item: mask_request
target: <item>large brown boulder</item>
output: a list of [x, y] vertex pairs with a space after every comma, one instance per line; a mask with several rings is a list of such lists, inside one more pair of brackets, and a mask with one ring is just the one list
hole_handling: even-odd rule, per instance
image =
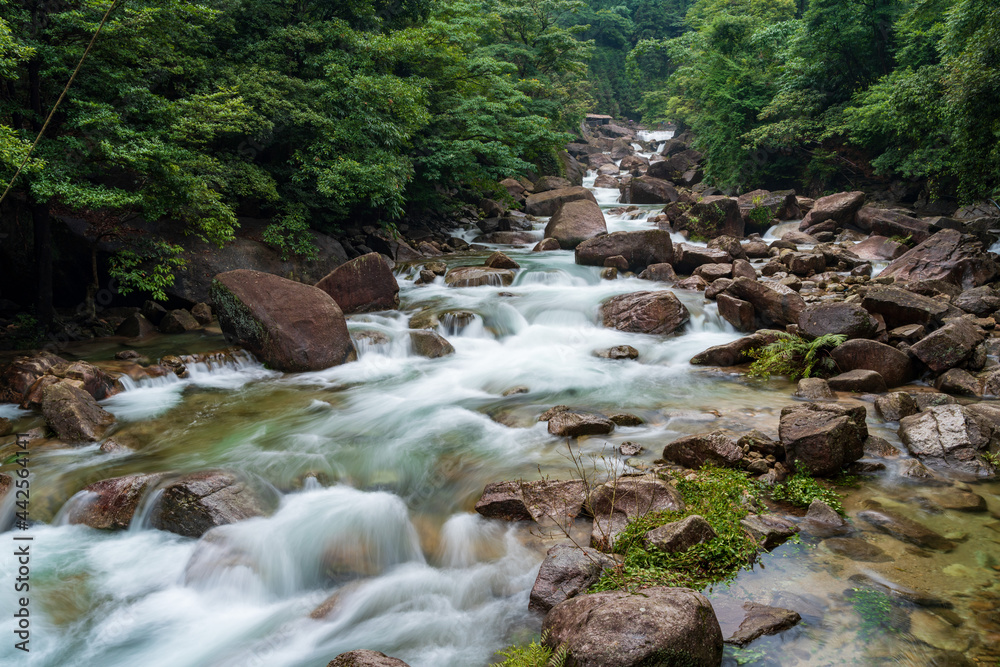
[[546, 644], [554, 649], [565, 644], [570, 654], [569, 667], [649, 667], [655, 665], [674, 665], [688, 667], [718, 667], [722, 662], [723, 639], [720, 627], [710, 602], [702, 594], [687, 588], [658, 587], [645, 589], [637, 594], [618, 591], [575, 596], [553, 607], [544, 620], [543, 630], [546, 634]]
[[99, 481], [84, 488], [85, 496], [79, 504], [71, 505], [66, 518], [70, 524], [84, 524], [96, 529], [115, 530], [123, 530], [128, 528], [139, 504], [151, 486], [155, 486], [164, 476], [160, 474], [134, 474]]
[[698, 469], [707, 464], [722, 467], [738, 467], [743, 458], [743, 450], [736, 445], [736, 437], [725, 431], [720, 430], [709, 433], [705, 433], [682, 437], [666, 445], [663, 451], [663, 459], [669, 462], [678, 464], [691, 469]]
[[972, 355], [973, 351], [985, 339], [985, 332], [966, 318], [952, 321], [921, 339], [911, 347], [911, 352], [934, 372], [941, 372], [959, 365]]
[[925, 221], [912, 217], [901, 211], [878, 209], [871, 207], [864, 207], [857, 212], [855, 219], [856, 225], [864, 231], [877, 236], [890, 237], [909, 238], [911, 243], [921, 243], [929, 238], [932, 234], [931, 226]]
[[630, 270], [637, 272], [641, 271], [650, 265], [664, 263], [669, 264], [673, 262], [673, 248], [669, 232], [661, 230], [643, 230], [628, 232], [616, 232], [583, 241], [576, 247], [575, 262], [582, 265], [603, 266], [608, 258], [621, 255], [628, 262]]
[[910, 454], [931, 467], [950, 469], [972, 475], [986, 477], [993, 476], [996, 472], [991, 464], [982, 457], [983, 453], [1000, 451], [1000, 430], [996, 421], [988, 418], [981, 412], [965, 406], [954, 404], [927, 407], [920, 413], [900, 418], [899, 435]]
[[995, 279], [998, 269], [996, 263], [986, 254], [981, 243], [955, 230], [945, 229], [935, 234], [895, 260], [881, 272], [880, 277], [894, 277], [897, 281], [942, 280], [964, 288], [977, 287]]
[[548, 421], [548, 432], [559, 437], [577, 437], [587, 435], [598, 435], [610, 433], [614, 428], [614, 423], [606, 417], [600, 414], [565, 410], [553, 415]]
[[674, 250], [674, 267], [680, 274], [692, 274], [700, 266], [707, 264], [729, 264], [733, 261], [731, 255], [725, 250], [697, 246], [685, 243], [679, 243]]
[[800, 231], [806, 231], [811, 228], [818, 227], [824, 223], [828, 223], [829, 231], [853, 222], [856, 214], [866, 200], [863, 192], [856, 191], [854, 192], [844, 192], [831, 195], [816, 200], [812, 208], [803, 219], [800, 227]]
[[799, 316], [798, 323], [800, 330], [805, 334], [811, 337], [817, 337], [827, 334], [837, 334], [846, 335], [849, 339], [858, 338], [873, 338], [877, 332], [878, 324], [872, 315], [863, 308], [853, 303], [839, 302], [835, 303], [821, 303], [808, 306]]
[[52, 353], [46, 352], [40, 352], [30, 356], [21, 356], [0, 368], [0, 402], [20, 403], [31, 386], [41, 377], [47, 374], [50, 369], [58, 365], [67, 364], [66, 360]]
[[571, 201], [586, 200], [597, 203], [595, 198], [591, 191], [583, 187], [571, 187], [532, 194], [526, 198], [524, 210], [526, 214], [541, 217], [553, 216], [559, 208], [564, 204]]
[[640, 291], [614, 297], [604, 302], [601, 308], [601, 313], [604, 326], [627, 332], [667, 335], [674, 332], [689, 320], [690, 314], [687, 309], [673, 293], [665, 291]]
[[168, 312], [161, 320], [158, 328], [162, 333], [173, 334], [178, 334], [196, 330], [202, 326], [194, 317], [189, 310], [181, 309], [175, 309]]
[[222, 330], [229, 342], [245, 348], [271, 368], [288, 372], [314, 371], [356, 360], [357, 353], [349, 335], [343, 313], [332, 297], [321, 289], [269, 274], [247, 270], [236, 270], [217, 275], [212, 285], [212, 297]]
[[553, 214], [544, 231], [544, 237], [557, 239], [562, 249], [574, 249], [584, 241], [607, 233], [607, 228], [603, 212], [595, 201], [585, 199], [566, 202]]
[[59, 439], [67, 442], [98, 441], [115, 421], [113, 416], [102, 408], [90, 394], [82, 389], [79, 383], [72, 380], [59, 380], [48, 386], [42, 391], [41, 409], [46, 422]]
[[254, 517], [268, 515], [274, 508], [274, 499], [267, 497], [247, 481], [237, 474], [229, 471], [206, 471], [186, 475], [166, 485], [158, 504], [151, 517], [153, 527], [190, 537], [199, 537], [211, 528]]
[[862, 260], [871, 261], [879, 261], [892, 260], [900, 256], [906, 252], [906, 247], [899, 243], [883, 236], [873, 235], [867, 239], [852, 246], [850, 250]]
[[644, 176], [631, 178], [627, 185], [623, 186], [620, 202], [630, 204], [665, 204], [678, 201], [680, 196], [673, 184], [669, 181], [653, 177], [648, 174]]
[[748, 336], [746, 336], [726, 344], [711, 347], [694, 356], [689, 363], [693, 365], [706, 366], [719, 366], [728, 367], [750, 362], [752, 358], [747, 355], [752, 350], [760, 348], [777, 340], [782, 332], [775, 330], [763, 330]]
[[561, 525], [581, 514], [587, 495], [587, 484], [581, 480], [560, 481], [556, 480], [537, 480], [528, 482], [518, 481], [507, 481], [487, 484], [481, 497], [475, 506], [476, 512], [488, 518], [498, 519], [506, 521], [518, 521], [533, 520], [540, 523], [553, 521]]
[[845, 372], [856, 370], [871, 370], [880, 374], [888, 387], [895, 387], [911, 381], [916, 377], [912, 362], [906, 354], [895, 348], [872, 340], [856, 339], [845, 342], [830, 352], [840, 371]]
[[865, 408], [860, 406], [851, 408], [841, 407], [827, 403], [807, 403], [782, 408], [779, 424], [779, 437], [785, 448], [787, 461], [799, 471], [818, 476], [836, 475], [846, 465], [861, 458], [865, 441], [868, 436]]
[[946, 301], [923, 296], [897, 287], [886, 287], [870, 288], [862, 299], [862, 306], [873, 315], [879, 315], [883, 317], [887, 329], [892, 329], [909, 324], [936, 324], [950, 311]]
[[630, 521], [652, 512], [669, 511], [682, 511], [685, 506], [682, 498], [673, 486], [653, 475], [637, 477], [618, 477], [594, 489], [591, 493], [589, 501], [591, 514], [594, 518], [591, 539], [591, 546], [606, 551], [612, 549], [618, 536]]
[[751, 303], [754, 307], [758, 328], [776, 327], [783, 328], [789, 324], [797, 323], [805, 307], [805, 302], [799, 294], [793, 290], [777, 283], [767, 284], [744, 277], [739, 277], [725, 291], [735, 298]]
[[738, 238], [742, 238], [745, 234], [745, 224], [740, 212], [739, 206], [735, 200], [722, 196], [708, 196], [691, 206], [686, 215], [680, 216], [672, 225], [675, 231], [688, 231], [693, 240], [710, 240], [722, 235]]
[[573, 545], [561, 544], [549, 548], [530, 593], [529, 610], [546, 613], [557, 604], [582, 593], [599, 580], [606, 569], [613, 568], [616, 564], [614, 559], [592, 548]]
[[[760, 189], [740, 195], [737, 200], [741, 215], [748, 225], [756, 225], [759, 231], [763, 232], [770, 223], [770, 218], [776, 218], [780, 220], [794, 220], [801, 219], [802, 215], [794, 191], [789, 190], [772, 192]], [[768, 209], [770, 215], [763, 226], [751, 218], [751, 213], [756, 209], [761, 207]]]
[[407, 663], [395, 658], [390, 657], [381, 652], [363, 649], [359, 649], [340, 654], [333, 660], [328, 663], [327, 667], [408, 667]]
[[336, 268], [317, 283], [316, 287], [330, 295], [345, 314], [395, 309], [399, 306], [399, 286], [383, 255], [373, 252], [353, 259]]
[[574, 186], [568, 179], [557, 176], [543, 176], [534, 183], [534, 192], [539, 193], [570, 188]]

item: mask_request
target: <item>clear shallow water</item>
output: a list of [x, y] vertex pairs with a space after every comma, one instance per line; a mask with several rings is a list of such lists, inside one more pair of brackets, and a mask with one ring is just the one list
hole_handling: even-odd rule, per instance
[[[120, 420], [113, 437], [136, 451], [105, 455], [95, 446], [42, 448], [33, 457], [32, 514], [44, 523], [33, 527], [33, 651], [28, 657], [0, 643], [0, 663], [36, 665], [323, 665], [344, 650], [372, 647], [420, 667], [486, 666], [497, 649], [536, 633], [541, 620], [527, 612], [528, 593], [551, 536], [481, 518], [470, 511], [486, 483], [502, 479], [569, 476], [573, 466], [565, 442], [549, 435], [537, 415], [555, 404], [640, 414], [647, 424], [573, 443], [576, 456], [605, 457], [602, 467], [624, 468], [613, 447], [628, 439], [646, 447], [636, 463], [652, 463], [666, 443], [680, 435], [722, 428], [776, 432], [780, 408], [793, 402], [790, 385], [779, 380], [764, 383], [686, 363], [696, 352], [738, 337], [700, 293], [677, 291], [693, 315], [683, 334], [669, 338], [626, 334], [598, 326], [598, 305], [614, 294], [669, 287], [635, 279], [600, 281], [597, 268], [577, 266], [570, 251], [532, 253], [526, 248], [504, 249], [523, 266], [511, 287], [446, 288], [442, 283], [416, 287], [414, 269], [400, 269], [401, 311], [351, 317], [351, 333], [378, 332], [386, 342], [362, 343], [358, 362], [316, 373], [283, 375], [246, 360], [190, 369], [190, 378], [143, 381], [104, 403]], [[1000, 551], [997, 518], [990, 514], [931, 513], [917, 498], [928, 489], [903, 484], [896, 474], [902, 458], [852, 492], [847, 505], [855, 513], [871, 497], [945, 533], [965, 533], [951, 554], [922, 553], [858, 525], [864, 536], [894, 557], [889, 563], [859, 563], [836, 556], [812, 537], [781, 547], [729, 586], [711, 592], [780, 605], [786, 595], [806, 596], [818, 613], [790, 633], [760, 642], [739, 655], [744, 664], [927, 664], [937, 645], [977, 656], [992, 635], [975, 614], [998, 584], [990, 554]], [[150, 529], [138, 520], [131, 530], [113, 534], [61, 523], [59, 511], [86, 483], [133, 472], [190, 471], [216, 467], [241, 470], [284, 495], [274, 515], [216, 529], [198, 541]], [[881, 577], [953, 600], [960, 626], [924, 610], [911, 610], [909, 630], [859, 638], [860, 618], [844, 594], [856, 572]], [[457, 353], [441, 359], [416, 358], [409, 349], [408, 319], [427, 310], [436, 315]], [[160, 338], [149, 350], [182, 352], [223, 346], [220, 335]], [[600, 359], [592, 351], [626, 343], [640, 350], [637, 362]], [[649, 228], [643, 215], [608, 217], [609, 231]], [[106, 360], [118, 348], [105, 340], [79, 353]], [[998, 484], [974, 487], [999, 514]], [[486, 251], [445, 258], [450, 265], [482, 263]], [[899, 446], [894, 431], [872, 417], [870, 426]], [[12, 590], [2, 586], [0, 607], [13, 608]], [[0, 577], [12, 578], [13, 562], [5, 556]], [[22, 416], [20, 430], [38, 424], [38, 417]], [[605, 209], [618, 205], [599, 192]]]

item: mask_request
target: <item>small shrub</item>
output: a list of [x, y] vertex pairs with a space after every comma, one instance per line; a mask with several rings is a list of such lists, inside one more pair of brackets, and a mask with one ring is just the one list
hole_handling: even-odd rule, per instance
[[757, 349], [751, 350], [746, 354], [756, 360], [749, 367], [749, 376], [769, 379], [771, 375], [783, 375], [794, 381], [803, 378], [832, 373], [836, 365], [829, 355], [829, 350], [838, 346], [848, 340], [846, 335], [827, 334], [810, 341], [798, 335], [782, 333], [776, 341]]
[[818, 480], [801, 473], [792, 474], [784, 483], [773, 486], [769, 493], [773, 499], [785, 501], [799, 507], [808, 507], [813, 500], [821, 500], [843, 516], [844, 510], [840, 495], [822, 485]]
[[564, 644], [555, 650], [543, 645], [547, 636], [544, 632], [537, 642], [533, 641], [529, 644], [512, 646], [497, 652], [505, 659], [501, 662], [495, 663], [490, 667], [563, 667], [568, 657], [568, 649]]

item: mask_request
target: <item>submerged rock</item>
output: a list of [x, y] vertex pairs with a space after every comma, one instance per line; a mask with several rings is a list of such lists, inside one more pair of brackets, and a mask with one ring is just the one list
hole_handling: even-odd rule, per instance
[[683, 665], [687, 667], [718, 667], [722, 660], [723, 636], [711, 604], [701, 593], [685, 588], [656, 587], [644, 589], [639, 595], [619, 591], [576, 596], [553, 607], [543, 622], [543, 631], [547, 633], [546, 644], [554, 649], [563, 645], [569, 649], [575, 667], [640, 667], [654, 665]]
[[823, 545], [835, 554], [858, 562], [888, 562], [894, 560], [877, 546], [858, 538], [838, 537], [832, 537], [823, 541]]
[[945, 538], [936, 532], [917, 522], [885, 509], [859, 511], [857, 518], [868, 523], [880, 531], [890, 535], [902, 541], [910, 543], [920, 547], [944, 551], [950, 551], [955, 547], [955, 543]]
[[793, 536], [799, 529], [793, 522], [771, 514], [749, 514], [739, 522], [747, 530], [763, 549], [770, 551], [783, 543]]
[[798, 624], [802, 618], [797, 612], [786, 609], [764, 605], [750, 601], [742, 601], [727, 597], [717, 599], [712, 604], [720, 626], [725, 643], [743, 647], [762, 636], [778, 634]]

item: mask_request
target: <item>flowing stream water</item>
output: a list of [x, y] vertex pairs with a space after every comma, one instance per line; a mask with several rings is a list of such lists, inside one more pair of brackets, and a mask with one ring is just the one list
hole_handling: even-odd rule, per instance
[[[530, 246], [501, 247], [522, 266], [512, 286], [461, 288], [414, 284], [417, 266], [400, 269], [400, 311], [353, 316], [348, 324], [359, 343], [359, 361], [320, 372], [281, 375], [247, 358], [192, 366], [190, 377], [127, 382], [127, 390], [103, 402], [119, 418], [114, 437], [136, 451], [104, 455], [97, 446], [40, 449], [32, 457], [32, 550], [32, 651], [15, 651], [9, 629], [0, 634], [0, 663], [46, 666], [323, 666], [340, 652], [360, 648], [377, 649], [417, 667], [481, 667], [491, 663], [498, 648], [536, 636], [542, 619], [528, 612], [528, 595], [545, 550], [560, 539], [526, 527], [482, 519], [471, 510], [488, 481], [570, 476], [575, 466], [566, 441], [550, 435], [537, 415], [554, 405], [639, 414], [646, 424], [573, 442], [572, 454], [612, 470], [628, 468], [614, 448], [626, 439], [645, 446], [632, 465], [649, 465], [676, 436], [721, 428], [762, 430], [775, 437], [780, 409], [794, 402], [791, 384], [779, 379], [764, 382], [687, 363], [696, 352], [739, 337], [700, 292], [676, 291], [693, 316], [683, 333], [668, 338], [624, 333], [599, 326], [598, 306], [614, 294], [670, 287], [633, 278], [602, 281], [597, 267], [577, 266], [570, 251], [531, 253]], [[975, 485], [991, 511], [972, 515], [934, 509], [921, 499], [927, 488], [908, 483], [897, 474], [907, 457], [903, 454], [847, 492], [846, 506], [852, 514], [873, 498], [960, 541], [951, 554], [925, 552], [857, 524], [864, 538], [886, 550], [891, 562], [857, 562], [834, 554], [809, 536], [779, 547], [729, 585], [707, 592], [798, 609], [804, 621], [791, 631], [727, 653], [727, 665], [944, 664], [958, 654], [985, 659], [997, 653], [1000, 546], [1000, 484]], [[147, 498], [128, 531], [105, 532], [63, 522], [67, 504], [86, 501], [77, 492], [98, 479], [139, 472], [192, 471], [222, 467], [245, 472], [281, 498], [275, 514], [221, 527], [196, 540], [149, 528], [147, 517], [157, 498]], [[861, 574], [930, 592], [953, 603], [953, 610], [906, 608], [897, 623], [872, 633], [866, 616], [847, 595], [850, 575]], [[408, 319], [418, 313], [435, 315], [456, 353], [438, 360], [415, 356], [409, 348]], [[151, 339], [140, 351], [150, 356], [221, 349], [226, 345], [218, 331]], [[109, 360], [124, 343], [109, 338], [64, 353], [98, 361]], [[608, 216], [609, 231], [650, 228], [646, 216], [658, 207], [640, 207], [639, 212]], [[15, 565], [7, 553], [0, 563], [0, 609], [13, 609]], [[640, 351], [636, 361], [599, 359], [593, 350], [628, 344]], [[0, 411], [22, 430], [42, 424], [39, 418], [6, 405]], [[870, 430], [900, 447], [894, 424], [883, 424], [869, 408]], [[450, 266], [481, 264], [489, 250], [445, 257]], [[617, 206], [617, 190], [594, 190], [605, 210]], [[13, 452], [7, 437], [2, 452], [5, 459]]]

